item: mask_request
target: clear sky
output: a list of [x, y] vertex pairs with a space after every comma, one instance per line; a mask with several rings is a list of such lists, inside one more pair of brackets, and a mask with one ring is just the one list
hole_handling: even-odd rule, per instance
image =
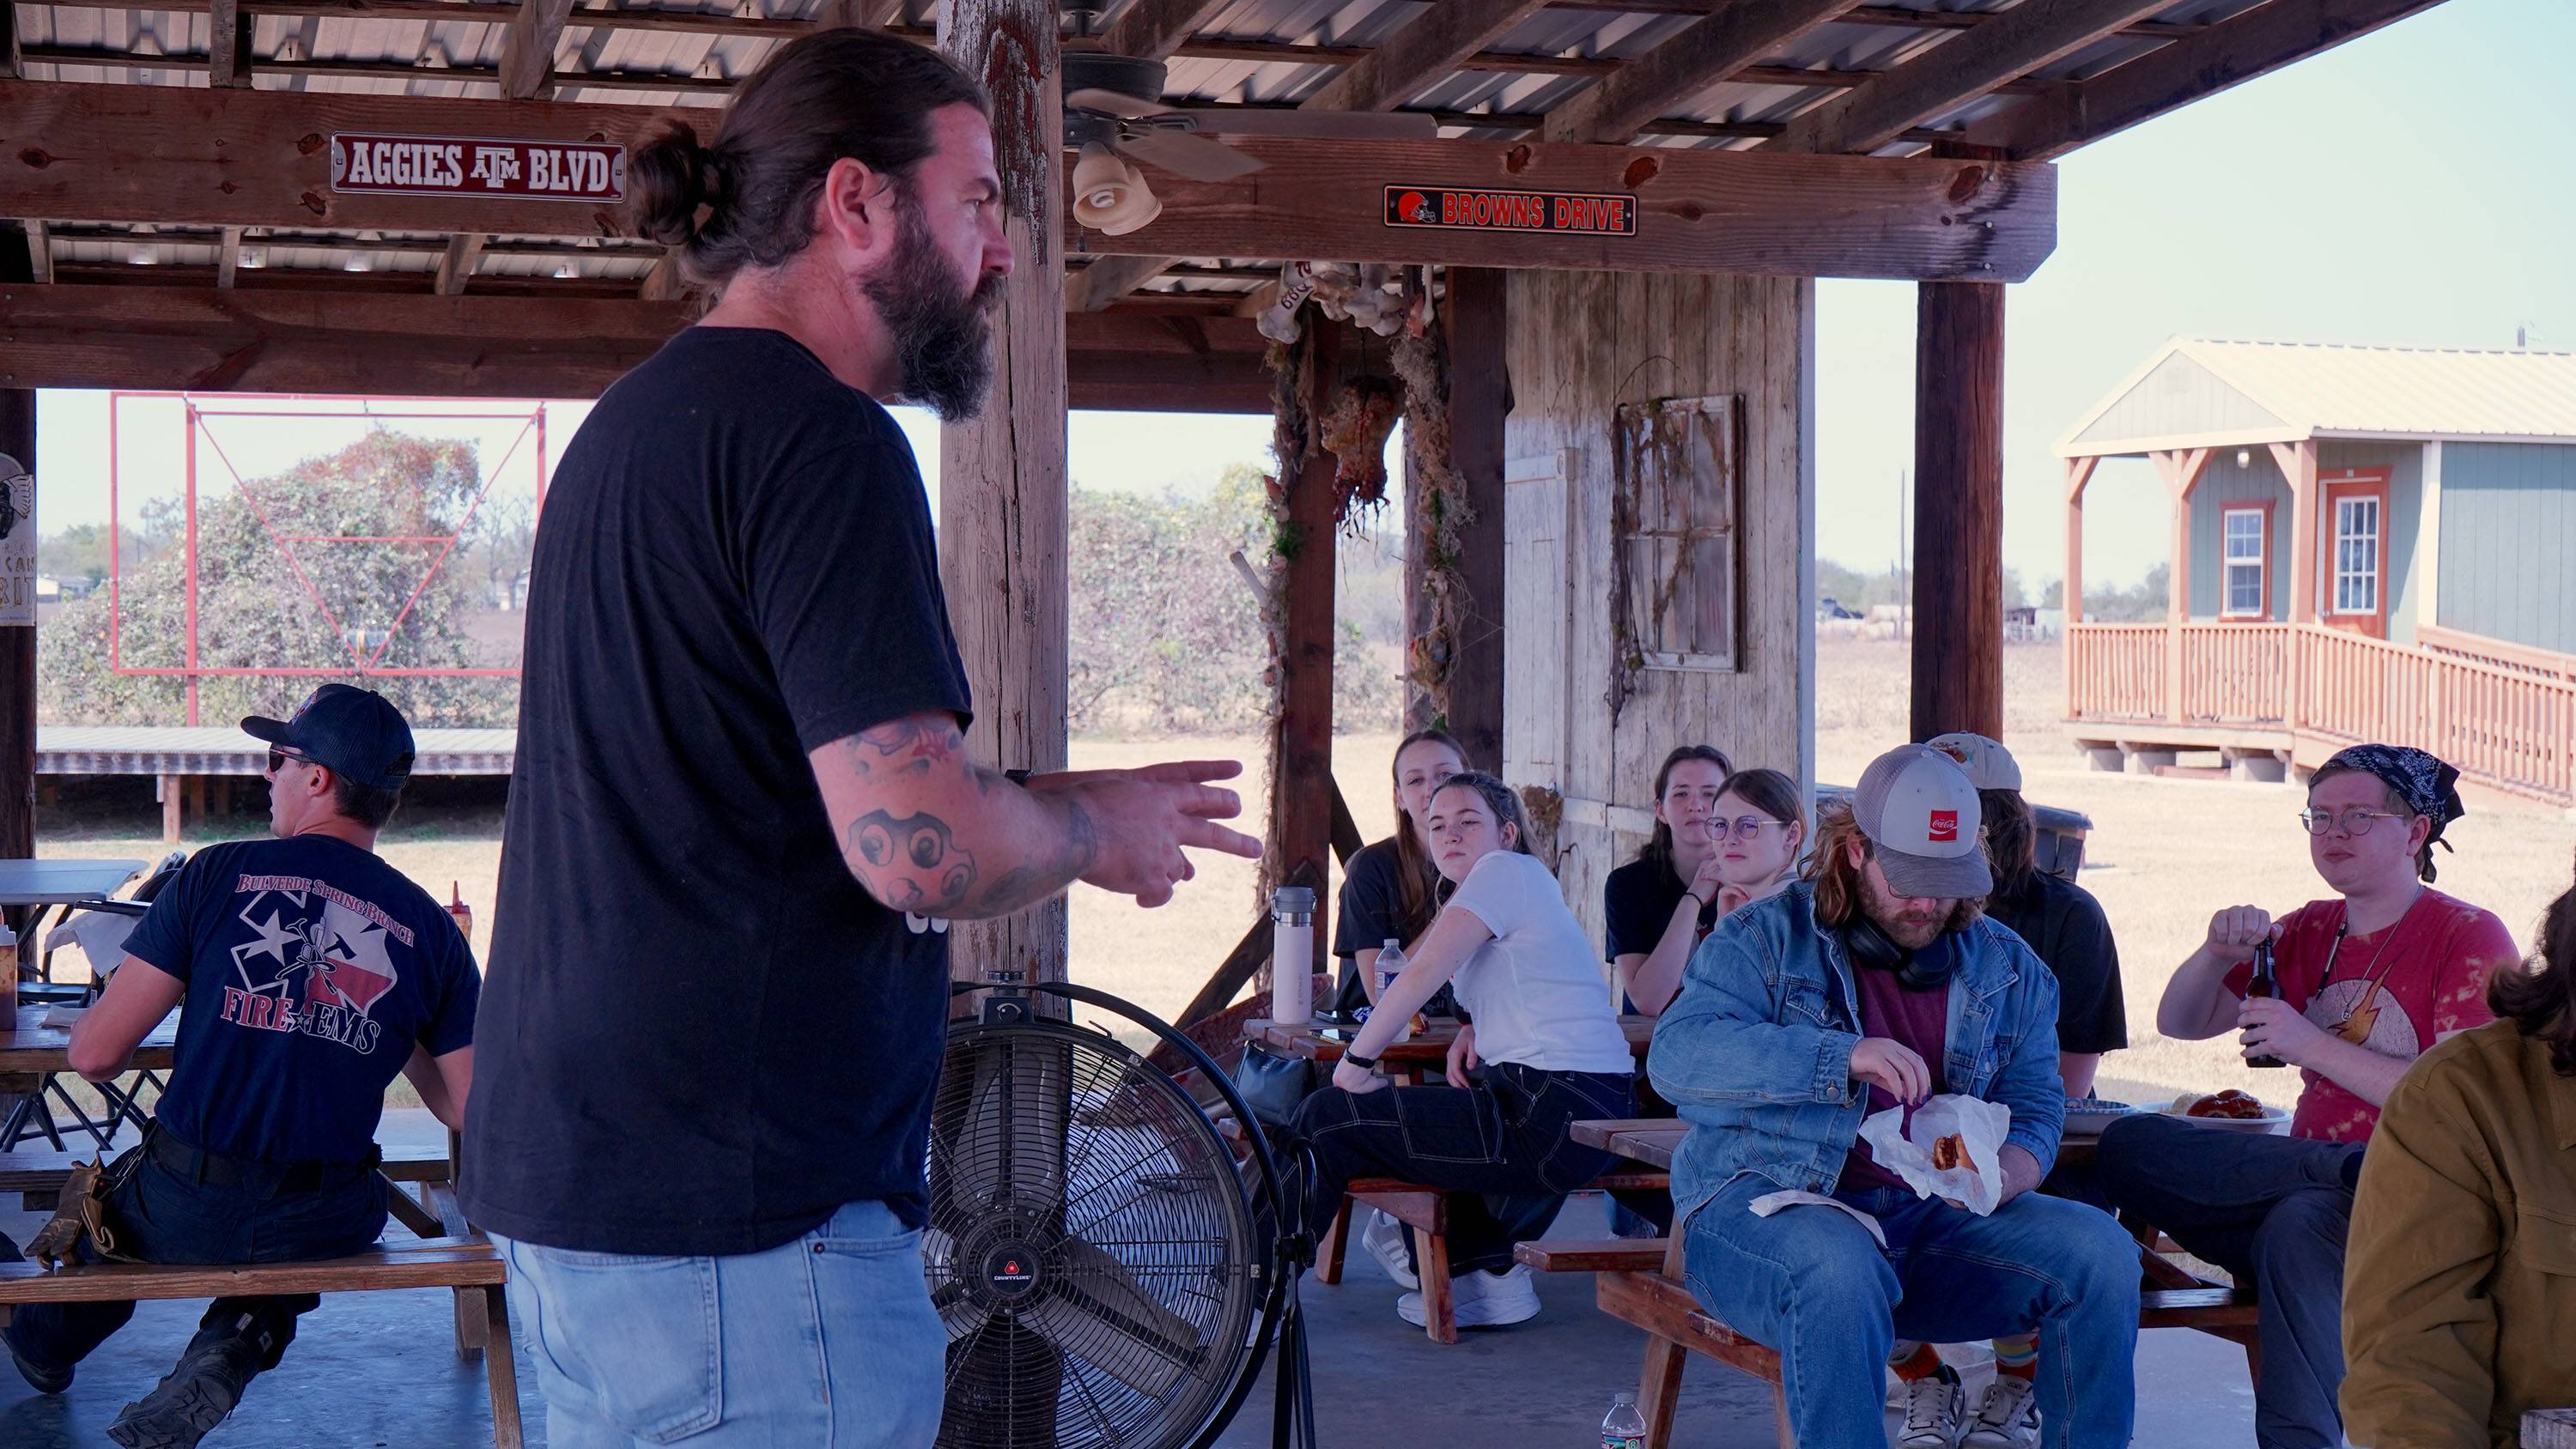
[[[2171, 335], [2508, 348], [2522, 325], [2537, 348], [2576, 349], [2576, 185], [2576, 91], [2566, 67], [2576, 54], [2576, 4], [2568, 0], [2450, 0], [2429, 12], [2087, 148], [2060, 163], [2059, 249], [2007, 302], [2005, 558], [2033, 589], [2062, 573], [2062, 516], [2054, 440]], [[1912, 465], [1913, 287], [1896, 283], [1824, 282], [1818, 296], [1819, 553], [1859, 568], [1883, 567], [1895, 555], [1899, 479]], [[1070, 424], [1073, 474], [1086, 488], [1197, 489], [1231, 463], [1265, 461], [1269, 419], [1077, 413]], [[48, 392], [40, 402], [41, 526], [46, 532], [106, 517], [106, 408], [102, 394]], [[2146, 463], [2106, 462], [2088, 493], [2086, 577], [2097, 584], [2128, 583], [2166, 555], [2168, 506]], [[181, 433], [173, 420], [139, 414], [120, 429], [126, 511], [142, 491], [175, 489]], [[216, 426], [246, 476], [343, 442], [350, 425], [322, 423], [297, 440], [244, 420]], [[929, 477], [936, 479], [937, 428], [925, 415], [902, 414]], [[549, 411], [549, 444], [557, 455], [587, 407], [560, 403]], [[466, 424], [494, 465], [517, 424]], [[522, 487], [525, 453], [498, 486]], [[206, 487], [229, 476], [205, 459]]]

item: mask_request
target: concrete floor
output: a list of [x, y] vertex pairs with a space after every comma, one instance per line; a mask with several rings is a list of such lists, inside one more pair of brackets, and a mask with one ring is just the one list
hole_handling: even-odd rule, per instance
[[[1313, 1339], [1321, 1445], [1409, 1444], [1497, 1449], [1570, 1449], [1593, 1442], [1614, 1391], [1636, 1385], [1643, 1337], [1595, 1311], [1588, 1277], [1540, 1278], [1545, 1313], [1523, 1326], [1468, 1332], [1455, 1347], [1441, 1348], [1393, 1313], [1397, 1290], [1364, 1253], [1353, 1252], [1342, 1286], [1306, 1285], [1303, 1298]], [[492, 1442], [483, 1368], [457, 1362], [450, 1346], [449, 1295], [443, 1290], [329, 1296], [305, 1320], [283, 1366], [255, 1382], [236, 1417], [209, 1437], [209, 1445], [297, 1449], [467, 1449]], [[132, 1324], [83, 1365], [71, 1391], [53, 1399], [32, 1393], [0, 1359], [0, 1449], [66, 1449], [104, 1444], [103, 1426], [164, 1374], [194, 1331], [202, 1303], [144, 1303]], [[2141, 1338], [2138, 1449], [2201, 1449], [2251, 1442], [2251, 1394], [2240, 1349], [2200, 1334], [2165, 1329]], [[1693, 1361], [1686, 1371], [1675, 1449], [1770, 1449], [1774, 1441], [1767, 1387], [1707, 1361]], [[1267, 1369], [1221, 1449], [1263, 1449], [1270, 1445], [1271, 1371]], [[530, 1445], [545, 1445], [544, 1412], [521, 1330], [522, 1413]], [[1600, 1201], [1579, 1197], [1562, 1213], [1552, 1236], [1596, 1237], [1604, 1234]], [[387, 1140], [437, 1140], [427, 1113], [388, 1113]], [[13, 1208], [0, 1211], [0, 1229], [22, 1244], [42, 1219]]]

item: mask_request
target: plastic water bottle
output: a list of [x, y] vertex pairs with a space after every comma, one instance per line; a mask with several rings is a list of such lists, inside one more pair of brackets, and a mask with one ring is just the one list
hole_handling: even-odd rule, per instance
[[1612, 1405], [1602, 1424], [1602, 1449], [1645, 1449], [1647, 1426], [1638, 1405], [1638, 1395], [1633, 1389], [1615, 1392]]
[[[1390, 986], [1408, 963], [1398, 939], [1388, 938], [1383, 941], [1374, 969], [1377, 1001], [1382, 1003]], [[1391, 1043], [1411, 1039], [1420, 1023], [1418, 1018], [1406, 1022], [1391, 1039]]]

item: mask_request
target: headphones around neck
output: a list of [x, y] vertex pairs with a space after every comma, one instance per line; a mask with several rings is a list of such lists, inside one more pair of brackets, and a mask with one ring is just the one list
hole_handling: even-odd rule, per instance
[[1857, 968], [1896, 973], [1899, 988], [1911, 991], [1931, 990], [1946, 986], [1956, 966], [1956, 952], [1945, 951], [1928, 960], [1889, 937], [1881, 927], [1863, 911], [1856, 911], [1851, 921], [1840, 929], [1840, 936], [1848, 957]]

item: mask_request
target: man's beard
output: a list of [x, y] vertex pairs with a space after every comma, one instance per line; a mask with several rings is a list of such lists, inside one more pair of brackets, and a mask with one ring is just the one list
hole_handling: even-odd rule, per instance
[[1964, 929], [1977, 914], [1977, 903], [1972, 901], [1953, 901], [1947, 910], [1923, 914], [1899, 905], [1897, 897], [1877, 893], [1865, 875], [1861, 882], [1868, 897], [1863, 903], [1863, 910], [1888, 938], [1907, 950], [1920, 950], [1929, 945], [1943, 932]]
[[961, 422], [977, 414], [993, 379], [988, 314], [1006, 279], [999, 273], [986, 273], [971, 293], [964, 292], [910, 197], [897, 200], [897, 246], [885, 269], [860, 284], [888, 331], [899, 361], [899, 398], [930, 408], [944, 422]]

